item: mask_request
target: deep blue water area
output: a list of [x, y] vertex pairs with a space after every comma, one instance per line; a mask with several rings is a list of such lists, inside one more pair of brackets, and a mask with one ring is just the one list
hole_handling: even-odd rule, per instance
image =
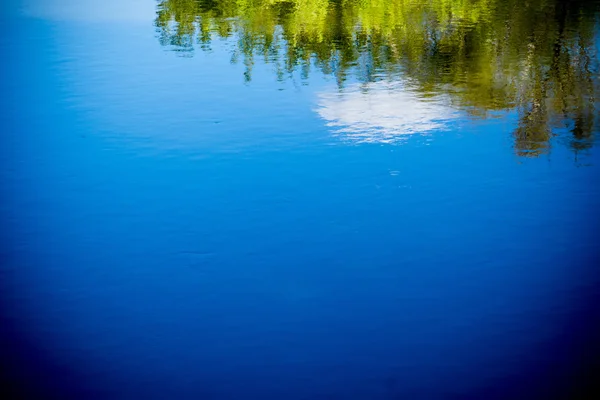
[[567, 124], [554, 130], [545, 149], [531, 158], [516, 151], [514, 131], [519, 119], [518, 106], [491, 111], [484, 117], [474, 116], [444, 89], [423, 97], [403, 70], [364, 80], [359, 72], [347, 75], [342, 86], [336, 76], [315, 70], [306, 78], [298, 69], [278, 80], [272, 61], [256, 57], [251, 80], [244, 78], [245, 64], [232, 61], [236, 39], [214, 38], [210, 51], [185, 52], [173, 45], [161, 45], [154, 20], [160, 5], [153, 1], [109, 1], [101, 7], [89, 1], [30, 1], [7, 6], [2, 17], [0, 127], [0, 240], [0, 362], [7, 399], [432, 399], [579, 399], [594, 381], [593, 366], [597, 364], [600, 315], [599, 299], [600, 153], [595, 142], [600, 127], [592, 124], [589, 146], [574, 151]]

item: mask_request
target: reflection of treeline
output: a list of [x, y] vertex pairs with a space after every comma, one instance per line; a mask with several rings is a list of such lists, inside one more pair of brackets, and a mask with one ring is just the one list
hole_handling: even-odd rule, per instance
[[516, 108], [519, 112], [519, 125], [515, 132], [517, 152], [523, 155], [538, 155], [548, 144], [553, 127], [572, 131], [572, 145], [577, 149], [588, 147], [600, 122], [596, 112], [599, 68], [595, 42], [598, 34], [597, 3], [571, 0], [266, 0], [164, 0], [159, 5], [156, 22], [161, 42], [182, 51], [193, 51], [195, 44], [207, 50], [215, 37], [230, 37], [236, 41], [232, 59], [242, 61], [246, 67], [245, 78], [250, 81], [255, 56], [275, 65], [279, 80], [298, 70], [305, 78], [313, 67], [334, 76], [341, 87], [349, 73], [366, 82], [400, 73], [419, 91], [450, 93], [457, 106], [464, 107], [474, 114]]

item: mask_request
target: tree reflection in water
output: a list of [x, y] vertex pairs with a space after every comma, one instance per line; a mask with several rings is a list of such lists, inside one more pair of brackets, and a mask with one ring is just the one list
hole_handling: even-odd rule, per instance
[[[231, 61], [245, 64], [245, 80], [250, 82], [255, 59], [260, 57], [275, 66], [277, 78], [281, 80], [297, 72], [306, 80], [313, 69], [335, 77], [340, 90], [344, 90], [349, 75], [364, 83], [361, 90], [368, 91], [402, 82], [403, 90], [410, 87], [410, 94], [397, 94], [403, 101], [443, 97], [452, 107], [465, 110], [472, 116], [483, 117], [500, 110], [518, 110], [518, 124], [514, 132], [516, 153], [523, 156], [536, 156], [548, 150], [552, 136], [569, 131], [570, 147], [577, 151], [589, 148], [600, 125], [598, 113], [599, 73], [598, 47], [600, 3], [596, 1], [532, 0], [333, 0], [164, 0], [158, 4], [156, 25], [161, 43], [190, 55], [197, 48], [208, 50], [214, 38], [228, 38], [235, 42]], [[419, 105], [428, 111], [424, 128], [438, 124], [430, 113], [437, 111], [441, 120], [447, 118], [448, 108]], [[361, 124], [348, 128], [358, 136]], [[389, 135], [380, 135], [383, 141], [389, 141]], [[403, 133], [417, 132], [414, 126]]]

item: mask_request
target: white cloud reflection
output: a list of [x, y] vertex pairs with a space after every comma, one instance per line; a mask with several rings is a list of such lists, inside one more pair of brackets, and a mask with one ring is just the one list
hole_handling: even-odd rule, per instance
[[429, 132], [444, 129], [450, 121], [458, 117], [458, 112], [451, 108], [449, 98], [443, 94], [425, 98], [422, 94], [412, 91], [403, 84], [381, 81], [351, 86], [340, 91], [322, 93], [318, 94], [318, 107], [315, 111], [327, 122], [327, 126], [334, 127], [334, 132], [345, 139], [357, 142], [386, 143], [396, 142], [406, 135]]

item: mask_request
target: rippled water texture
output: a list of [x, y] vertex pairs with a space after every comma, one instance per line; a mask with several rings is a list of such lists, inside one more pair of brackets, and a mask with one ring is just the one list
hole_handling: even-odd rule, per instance
[[1, 384], [14, 393], [10, 399], [355, 399], [376, 400], [401, 399], [589, 399], [600, 354], [600, 282], [598, 244], [600, 193], [600, 3], [596, 1], [517, 0], [209, 0], [14, 0], [0, 8], [2, 67], [0, 82], [0, 350]]

